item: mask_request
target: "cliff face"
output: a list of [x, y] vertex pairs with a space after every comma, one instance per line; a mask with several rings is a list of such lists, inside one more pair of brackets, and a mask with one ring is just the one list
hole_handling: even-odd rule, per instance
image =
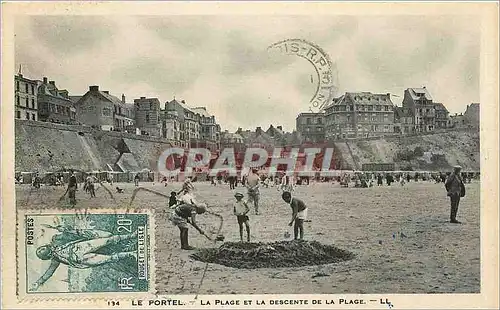
[[[87, 171], [104, 170], [111, 170], [138, 171], [144, 169], [157, 170], [157, 161], [159, 156], [166, 148], [171, 147], [169, 143], [149, 137], [143, 137], [124, 133], [96, 131], [84, 126], [66, 126], [36, 122], [16, 120], [15, 129], [15, 171], [54, 171], [65, 168]], [[120, 151], [126, 151], [119, 159]]]
[[343, 166], [348, 169], [357, 169], [361, 170], [363, 163], [390, 163], [394, 162], [396, 170], [422, 170], [431, 171], [448, 170], [455, 165], [461, 165], [465, 170], [480, 171], [480, 136], [478, 131], [470, 130], [468, 131], [455, 131], [417, 136], [393, 137], [365, 140], [354, 140], [342, 142], [336, 142], [335, 145], [342, 155]]
[[[143, 169], [157, 170], [157, 161], [161, 153], [171, 145], [166, 142], [152, 138], [123, 133], [98, 131], [82, 126], [67, 126], [27, 121], [16, 120], [15, 131], [15, 171], [54, 171], [64, 168], [70, 168], [88, 171], [102, 170], [129, 171], [139, 171]], [[396, 170], [423, 170], [432, 171], [449, 170], [454, 165], [459, 164], [466, 170], [480, 171], [479, 131], [463, 130], [417, 136], [393, 137], [335, 142], [336, 154], [340, 155], [341, 169], [361, 169], [363, 163], [395, 163]], [[126, 152], [120, 157], [120, 151]]]

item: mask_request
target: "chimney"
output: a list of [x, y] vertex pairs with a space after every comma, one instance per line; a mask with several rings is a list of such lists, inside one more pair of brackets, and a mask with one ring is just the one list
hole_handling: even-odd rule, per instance
[[126, 95], [122, 94], [122, 103], [125, 103], [126, 99], [125, 101], [125, 96]]
[[185, 100], [181, 100], [181, 103], [185, 104], [186, 103]]
[[276, 128], [282, 131], [283, 130], [281, 125], [279, 126], [276, 127]]
[[49, 84], [55, 86], [55, 81], [49, 81]]
[[99, 91], [99, 86], [89, 86], [89, 91]]
[[47, 77], [43, 77], [43, 83], [46, 84], [48, 83], [48, 78]]
[[262, 128], [261, 127], [257, 127], [256, 130], [256, 134], [258, 135], [262, 133]]
[[141, 100], [147, 99], [144, 97], [140, 97]]
[[108, 94], [109, 94], [109, 91], [103, 91], [103, 93]]
[[236, 132], [237, 133], [241, 133], [242, 132], [242, 128], [240, 126]]

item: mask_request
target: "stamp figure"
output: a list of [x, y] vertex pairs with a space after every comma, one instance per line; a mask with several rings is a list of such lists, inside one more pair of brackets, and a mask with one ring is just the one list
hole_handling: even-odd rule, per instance
[[[71, 214], [28, 214], [24, 216], [26, 231], [25, 239], [26, 273], [26, 294], [66, 292], [72, 293], [79, 292], [120, 292], [124, 291], [139, 292], [147, 292], [149, 288], [149, 242], [150, 226], [148, 214], [89, 214], [84, 218]], [[127, 285], [123, 285], [123, 279], [127, 279]]]

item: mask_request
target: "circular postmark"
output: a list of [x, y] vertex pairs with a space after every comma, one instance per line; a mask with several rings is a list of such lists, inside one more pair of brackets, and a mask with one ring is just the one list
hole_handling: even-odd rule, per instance
[[[287, 39], [274, 43], [268, 47], [268, 51], [277, 50], [282, 53], [289, 55], [295, 55], [305, 59], [314, 66], [317, 77], [316, 90], [309, 103], [318, 111], [320, 111], [334, 98], [336, 91], [336, 87], [334, 79], [334, 67], [327, 53], [317, 45], [304, 39]], [[308, 108], [312, 111], [312, 107]]]

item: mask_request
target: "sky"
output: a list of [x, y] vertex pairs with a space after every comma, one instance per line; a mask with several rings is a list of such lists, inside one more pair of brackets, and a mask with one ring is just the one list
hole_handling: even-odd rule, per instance
[[452, 114], [464, 112], [468, 104], [479, 101], [480, 24], [477, 17], [444, 15], [440, 16], [306, 16], [187, 16], [18, 16], [15, 27], [15, 56], [16, 72], [21, 64], [24, 77], [41, 80], [45, 76], [55, 81], [58, 88], [68, 90], [71, 95], [83, 95], [92, 84], [120, 98], [124, 93], [128, 103], [141, 96], [158, 98], [163, 103], [173, 99], [184, 100], [192, 107], [205, 106], [216, 118], [223, 130], [235, 131], [239, 127], [253, 130], [258, 126], [265, 127], [281, 125], [287, 131], [294, 130], [297, 113], [308, 111], [316, 86], [310, 81], [315, 70], [307, 61], [297, 56], [269, 53], [266, 47], [284, 39], [301, 38], [320, 46], [337, 66], [339, 95], [345, 92], [368, 91], [374, 93], [390, 93], [394, 104], [401, 105], [405, 88], [426, 86], [435, 102], [442, 102]]

